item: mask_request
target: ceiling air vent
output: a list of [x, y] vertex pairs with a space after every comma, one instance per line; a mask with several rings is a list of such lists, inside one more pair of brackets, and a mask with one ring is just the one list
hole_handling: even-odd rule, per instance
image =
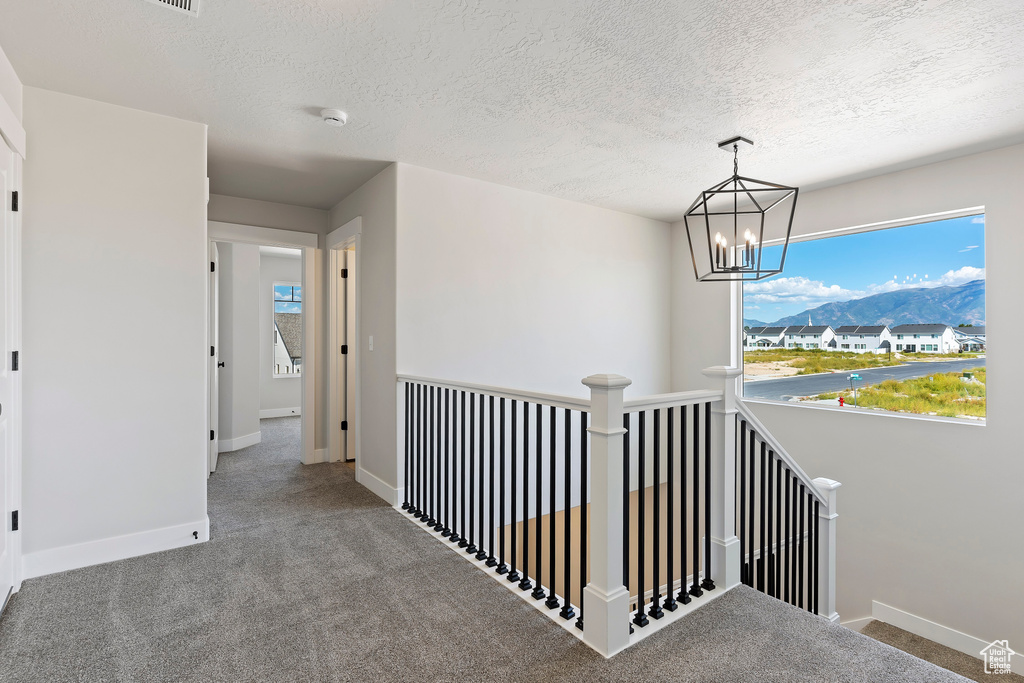
[[194, 16], [198, 16], [199, 12], [200, 0], [146, 0], [149, 2], [156, 4], [184, 13]]

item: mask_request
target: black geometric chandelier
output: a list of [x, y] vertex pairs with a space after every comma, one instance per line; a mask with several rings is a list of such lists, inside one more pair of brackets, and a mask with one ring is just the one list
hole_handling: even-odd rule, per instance
[[[732, 177], [702, 192], [686, 212], [684, 219], [696, 279], [700, 281], [753, 281], [765, 279], [782, 272], [789, 243], [798, 192], [796, 188], [740, 176], [738, 172], [738, 152], [740, 144], [753, 145], [751, 140], [738, 136], [718, 143], [718, 147], [734, 154], [734, 172]], [[695, 241], [699, 244], [706, 239], [707, 259], [698, 258], [694, 246]], [[768, 240], [772, 247], [766, 253], [764, 244]]]

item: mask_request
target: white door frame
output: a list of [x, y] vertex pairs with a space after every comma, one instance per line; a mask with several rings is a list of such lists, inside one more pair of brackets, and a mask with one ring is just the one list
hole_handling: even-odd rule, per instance
[[[276, 246], [302, 249], [302, 271], [303, 301], [302, 312], [303, 334], [303, 366], [300, 380], [302, 385], [301, 415], [301, 459], [304, 464], [313, 464], [322, 461], [315, 447], [316, 423], [316, 409], [315, 380], [317, 376], [316, 359], [318, 347], [317, 338], [320, 327], [316, 315], [319, 285], [316, 278], [316, 266], [320, 258], [317, 234], [213, 221], [208, 221], [208, 241], [239, 243], [263, 246]], [[212, 380], [208, 375], [207, 380], [208, 388]]]
[[[13, 370], [11, 357], [3, 360], [10, 373], [11, 389], [11, 405], [2, 408], [10, 413], [7, 419], [10, 436], [8, 441], [10, 464], [7, 474], [7, 494], [12, 511], [22, 509], [22, 414], [23, 406], [21, 365], [24, 361], [22, 342], [22, 216], [24, 209], [21, 204], [25, 134], [17, 120], [11, 118], [12, 113], [0, 95], [0, 144], [7, 144], [13, 152], [13, 175], [10, 190], [19, 192], [19, 208], [17, 212], [12, 210], [13, 195], [4, 194], [0, 199], [4, 204], [0, 220], [9, 220], [9, 240], [6, 245], [7, 257], [6, 267], [10, 269], [8, 278], [11, 328], [8, 332], [9, 350], [19, 352], [19, 371]], [[10, 532], [11, 594], [20, 591], [23, 576], [22, 555], [22, 532]], [[11, 520], [7, 510], [0, 510], [0, 523], [9, 531]], [[0, 597], [0, 610], [8, 596], [5, 591]]]
[[339, 334], [342, 293], [339, 284], [340, 276], [341, 251], [351, 247], [355, 249], [354, 276], [349, 284], [355, 287], [356, 300], [354, 329], [349, 336], [352, 374], [348, 379], [354, 390], [349, 392], [353, 400], [347, 411], [351, 429], [354, 429], [354, 453], [349, 454], [356, 464], [357, 474], [360, 468], [361, 440], [361, 384], [360, 377], [362, 292], [359, 281], [362, 272], [361, 259], [362, 254], [361, 245], [362, 217], [356, 217], [328, 234], [325, 244], [328, 254], [329, 291], [328, 312], [328, 402], [329, 406], [328, 441], [328, 462], [336, 462], [342, 460], [342, 447], [344, 436], [340, 428], [342, 403], [340, 399], [342, 364], [340, 347], [343, 342]]

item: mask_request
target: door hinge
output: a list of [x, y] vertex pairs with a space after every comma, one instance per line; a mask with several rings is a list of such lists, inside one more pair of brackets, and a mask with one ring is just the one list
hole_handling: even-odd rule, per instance
[[341, 270], [341, 277], [343, 278], [347, 278], [348, 276], [348, 272], [349, 272], [347, 268], [345, 268]]
[[210, 273], [215, 272], [215, 266], [216, 266], [215, 262], [212, 262], [212, 260], [210, 266], [211, 264]]
[[341, 346], [341, 353], [343, 354], [347, 354], [348, 352], [348, 345], [346, 344]]
[[215, 438], [215, 434], [214, 430], [210, 430], [210, 439], [212, 442]]
[[19, 371], [20, 360], [19, 355], [19, 351], [12, 351], [12, 360], [11, 367], [12, 371]]
[[341, 424], [341, 430], [346, 431], [348, 430], [348, 422], [346, 421], [342, 421]]
[[14, 510], [11, 514], [11, 531], [19, 531], [19, 510]]
[[14, 213], [19, 211], [19, 191], [12, 191], [11, 209]]
[[210, 355], [211, 357], [215, 356], [215, 348], [216, 347], [212, 346], [210, 348]]

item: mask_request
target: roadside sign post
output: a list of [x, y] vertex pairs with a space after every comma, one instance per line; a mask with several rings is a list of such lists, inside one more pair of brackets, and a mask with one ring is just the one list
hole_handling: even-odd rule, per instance
[[860, 375], [856, 373], [849, 375], [851, 389], [854, 394], [854, 403], [857, 408], [857, 390], [854, 384], [855, 381], [861, 381], [862, 379]]

